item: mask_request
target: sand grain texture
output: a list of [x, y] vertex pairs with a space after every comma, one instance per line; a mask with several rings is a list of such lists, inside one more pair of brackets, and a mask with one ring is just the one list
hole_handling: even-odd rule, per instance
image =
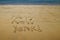
[[[55, 6], [49, 5], [51, 6], [45, 5], [39, 5], [33, 6], [29, 5], [31, 6], [27, 5], [0, 5], [0, 40], [60, 40], [60, 6], [58, 5], [59, 6]], [[25, 17], [29, 18], [29, 17], [33, 18], [34, 24], [32, 25], [38, 25], [38, 23], [42, 31], [40, 32], [34, 32], [36, 31], [32, 32], [31, 31], [21, 32], [17, 32], [15, 33], [13, 32], [14, 28], [12, 26], [11, 22], [14, 18], [15, 17], [22, 17], [23, 19], [21, 20], [25, 21], [25, 23], [27, 22], [24, 20], [26, 20]], [[22, 24], [19, 26], [24, 26], [24, 24]], [[33, 24], [29, 25], [30, 26]], [[14, 25], [16, 25], [15, 23]], [[26, 23], [25, 26], [26, 25], [27, 25]], [[13, 17], [13, 18], [12, 19], [12, 17]]]

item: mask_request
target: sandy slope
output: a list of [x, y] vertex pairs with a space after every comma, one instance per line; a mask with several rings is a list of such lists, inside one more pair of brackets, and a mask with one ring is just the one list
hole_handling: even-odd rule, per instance
[[[55, 6], [49, 5], [50, 6], [46, 5], [34, 5], [36, 6], [30, 5], [0, 5], [0, 40], [60, 40], [60, 6], [58, 5], [56, 6], [54, 5]], [[34, 31], [34, 32], [29, 31], [23, 32], [18, 32], [18, 30], [15, 34], [13, 31], [15, 29], [11, 26], [13, 25], [17, 25], [15, 24], [11, 24], [12, 20], [16, 17], [22, 17], [22, 20], [25, 21], [25, 23], [26, 23], [26, 19], [25, 20], [26, 16], [29, 20], [29, 18], [33, 18], [34, 25], [33, 23], [34, 26], [39, 25], [41, 30], [41, 32]], [[24, 24], [19, 24], [19, 26], [23, 26], [26, 25], [27, 27], [27, 25], [29, 26], [33, 25], [31, 24], [28, 25], [29, 24]]]

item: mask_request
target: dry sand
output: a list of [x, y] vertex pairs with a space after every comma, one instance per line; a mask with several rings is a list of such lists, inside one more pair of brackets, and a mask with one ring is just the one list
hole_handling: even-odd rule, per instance
[[[60, 40], [60, 5], [53, 5], [55, 6], [51, 5], [0, 5], [0, 40]], [[29, 31], [21, 32], [17, 31], [16, 33], [12, 32], [14, 31], [13, 25], [17, 25], [18, 24], [11, 24], [12, 20], [16, 17], [22, 17], [23, 19], [21, 20], [25, 21], [25, 23], [26, 23], [26, 19], [25, 20], [26, 16], [29, 20], [29, 18], [33, 18], [34, 20], [33, 19], [34, 23], [33, 25], [35, 25], [33, 26], [39, 25], [41, 30], [41, 32], [34, 31], [34, 32]], [[24, 24], [19, 24], [21, 25], [18, 26], [24, 26]], [[28, 24], [25, 24], [25, 25], [31, 26], [31, 24], [28, 25]]]

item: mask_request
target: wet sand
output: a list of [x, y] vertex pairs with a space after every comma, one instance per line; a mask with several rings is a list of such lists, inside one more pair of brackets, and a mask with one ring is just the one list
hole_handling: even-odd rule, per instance
[[[0, 5], [0, 40], [60, 40], [60, 5]], [[41, 32], [35, 31], [31, 32], [33, 31], [24, 31], [26, 32], [22, 31], [23, 32], [16, 31], [16, 33], [14, 33], [14, 29], [13, 25], [17, 26], [15, 25], [22, 26], [28, 26], [29, 27], [33, 25], [34, 27], [35, 26], [39, 25], [41, 30]], [[18, 25], [18, 24], [15, 23], [15, 24], [10, 23], [17, 17], [18, 19], [18, 17], [22, 17], [22, 19], [21, 20], [22, 20], [26, 23], [24, 25], [23, 23]], [[27, 19], [31, 18], [34, 20], [31, 22], [33, 22], [35, 23], [33, 24], [33, 23], [32, 23], [32, 24], [26, 24], [28, 23], [26, 21], [26, 17]], [[20, 19], [18, 20], [16, 21], [20, 21]], [[27, 21], [30, 22], [28, 19]]]

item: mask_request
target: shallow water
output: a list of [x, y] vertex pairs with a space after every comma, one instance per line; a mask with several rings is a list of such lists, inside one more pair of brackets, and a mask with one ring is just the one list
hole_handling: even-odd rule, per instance
[[6, 4], [38, 4], [36, 5], [43, 4], [52, 4], [50, 5], [55, 4], [60, 4], [60, 0], [0, 0], [0, 3], [1, 5]]

